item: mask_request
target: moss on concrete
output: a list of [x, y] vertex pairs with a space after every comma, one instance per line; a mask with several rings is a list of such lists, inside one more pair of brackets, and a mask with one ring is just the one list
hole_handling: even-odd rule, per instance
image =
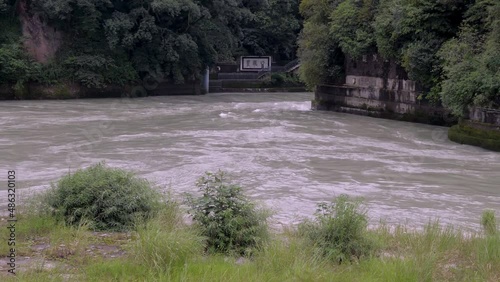
[[474, 123], [468, 122], [462, 122], [450, 128], [448, 132], [448, 136], [450, 140], [458, 143], [476, 146], [486, 149], [494, 151], [500, 152], [500, 130], [482, 125], [475, 126]]

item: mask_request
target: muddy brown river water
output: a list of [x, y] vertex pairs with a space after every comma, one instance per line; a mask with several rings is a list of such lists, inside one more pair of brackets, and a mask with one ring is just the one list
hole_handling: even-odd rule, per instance
[[317, 202], [326, 201], [342, 193], [363, 197], [368, 207], [372, 225], [381, 219], [389, 223], [404, 223], [418, 227], [437, 217], [443, 224], [452, 224], [468, 229], [479, 229], [480, 214], [485, 209], [493, 209], [500, 213], [500, 154], [470, 146], [454, 144], [446, 138], [447, 128], [364, 117], [339, 113], [310, 111], [312, 93], [277, 93], [247, 94], [230, 93], [201, 96], [152, 97], [136, 99], [108, 99], [53, 101], [0, 101], [0, 201], [6, 211], [7, 170], [16, 169], [19, 205], [25, 201], [30, 191], [40, 191], [69, 171], [103, 161], [110, 165], [132, 170], [164, 189], [171, 189], [176, 195], [196, 191], [195, 180], [206, 171], [225, 170], [235, 182], [240, 183], [252, 198], [275, 210], [274, 224], [288, 224], [296, 222], [300, 217], [313, 215]]

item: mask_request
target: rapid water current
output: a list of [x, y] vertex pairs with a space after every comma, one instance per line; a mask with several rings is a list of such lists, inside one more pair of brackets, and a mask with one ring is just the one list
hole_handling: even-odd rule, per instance
[[277, 225], [295, 223], [302, 217], [312, 216], [318, 203], [343, 193], [363, 197], [369, 209], [370, 222], [375, 225], [381, 220], [391, 224], [400, 223], [419, 227], [438, 217], [441, 223], [454, 225], [469, 229], [478, 229], [481, 212], [485, 209], [493, 209], [500, 213], [500, 154], [469, 146], [453, 143], [446, 138], [447, 128], [330, 112], [310, 111], [313, 93], [277, 93], [247, 94], [230, 93], [199, 96], [173, 96], [132, 99], [111, 99], [48, 101], [16, 101], [0, 102], [0, 197], [0, 201], [6, 209], [7, 170], [15, 170], [20, 204], [28, 197], [29, 191], [41, 191], [66, 173], [102, 161], [110, 165], [132, 170], [163, 189], [169, 189], [179, 197], [185, 192], [196, 192], [195, 181], [206, 171], [225, 170], [234, 182], [241, 184], [251, 198], [261, 202], [274, 210], [273, 222]]

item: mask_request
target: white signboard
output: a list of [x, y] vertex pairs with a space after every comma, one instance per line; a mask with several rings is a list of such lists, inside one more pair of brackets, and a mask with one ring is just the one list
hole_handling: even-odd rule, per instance
[[272, 61], [271, 56], [242, 56], [240, 60], [240, 71], [253, 71], [270, 70]]

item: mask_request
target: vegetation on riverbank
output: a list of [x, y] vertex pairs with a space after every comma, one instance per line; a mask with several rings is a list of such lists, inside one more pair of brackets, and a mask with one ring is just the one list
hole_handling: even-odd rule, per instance
[[448, 136], [450, 140], [458, 143], [463, 144], [471, 145], [481, 147], [490, 150], [500, 152], [500, 130], [490, 125], [476, 126], [470, 122], [460, 122], [460, 123], [450, 128], [448, 132]]
[[[18, 214], [16, 246], [18, 265], [16, 278], [6, 275], [6, 271], [1, 274], [2, 280], [31, 281], [220, 281], [288, 281], [293, 280], [316, 281], [498, 281], [500, 277], [500, 234], [493, 211], [485, 211], [481, 222], [485, 233], [465, 233], [453, 228], [440, 226], [438, 222], [431, 222], [421, 230], [410, 229], [403, 226], [390, 227], [383, 224], [372, 230], [367, 229], [366, 210], [358, 200], [343, 195], [328, 203], [319, 204], [315, 218], [305, 221], [297, 227], [290, 227], [268, 236], [260, 232], [264, 218], [256, 214], [255, 206], [244, 197], [240, 187], [224, 180], [221, 173], [209, 174], [200, 180], [201, 195], [192, 195], [189, 201], [196, 224], [186, 224], [184, 209], [170, 196], [160, 196], [163, 203], [154, 217], [137, 223], [127, 232], [95, 231], [95, 227], [83, 221], [78, 225], [69, 225], [46, 210], [40, 210], [40, 204], [30, 205]], [[7, 244], [1, 244], [0, 253], [7, 253]], [[4, 219], [0, 224], [4, 228], [7, 223]], [[1, 232], [4, 241], [6, 233]]]
[[44, 196], [42, 203], [46, 205], [53, 216], [71, 226], [86, 224], [90, 228], [96, 230], [104, 230], [121, 231], [130, 229], [137, 221], [146, 221], [153, 216], [158, 209], [160, 204], [159, 196], [147, 180], [135, 177], [132, 173], [119, 169], [109, 168], [103, 162], [82, 170], [78, 170], [61, 178]]
[[216, 63], [233, 62], [241, 55], [271, 55], [277, 60], [288, 61], [296, 58], [296, 40], [301, 27], [301, 18], [298, 12], [299, 0], [262, 0], [200, 1], [186, 0], [164, 1], [78, 1], [56, 0], [50, 1], [0, 0], [0, 84], [14, 85], [20, 93], [27, 82], [37, 82], [52, 85], [75, 83], [85, 87], [102, 88], [111, 85], [129, 85], [145, 78], [178, 83], [192, 81], [198, 79], [207, 66], [213, 67]]
[[418, 83], [423, 93], [422, 98], [432, 101], [440, 101], [457, 116], [464, 116], [469, 106], [480, 106], [492, 108], [500, 108], [500, 2], [496, 0], [473, 0], [469, 1], [457, 0], [442, 1], [428, 0], [359, 0], [302, 0], [300, 6], [300, 11], [304, 18], [304, 27], [299, 40], [299, 57], [302, 64], [300, 70], [301, 77], [310, 86], [327, 83], [336, 83], [343, 74], [345, 56], [358, 59], [365, 55], [376, 53], [385, 59], [394, 61], [404, 68], [410, 79]]
[[500, 277], [500, 235], [466, 235], [458, 230], [442, 227], [435, 223], [428, 224], [423, 231], [416, 231], [400, 226], [393, 228], [381, 226], [374, 230], [369, 230], [365, 233], [377, 244], [373, 254], [341, 263], [319, 254], [315, 245], [292, 229], [273, 235], [263, 246], [250, 257], [210, 254], [204, 252], [204, 239], [198, 230], [184, 223], [178, 207], [168, 205], [155, 219], [129, 233], [114, 233], [92, 232], [84, 226], [70, 227], [55, 223], [51, 218], [30, 214], [20, 217], [19, 226], [24, 226], [18, 232], [18, 241], [23, 243], [17, 248], [18, 262], [23, 257], [31, 257], [18, 264], [17, 278], [6, 276], [6, 281], [61, 281], [69, 279], [73, 281], [225, 281], [283, 281], [294, 280], [317, 281], [497, 281]]

